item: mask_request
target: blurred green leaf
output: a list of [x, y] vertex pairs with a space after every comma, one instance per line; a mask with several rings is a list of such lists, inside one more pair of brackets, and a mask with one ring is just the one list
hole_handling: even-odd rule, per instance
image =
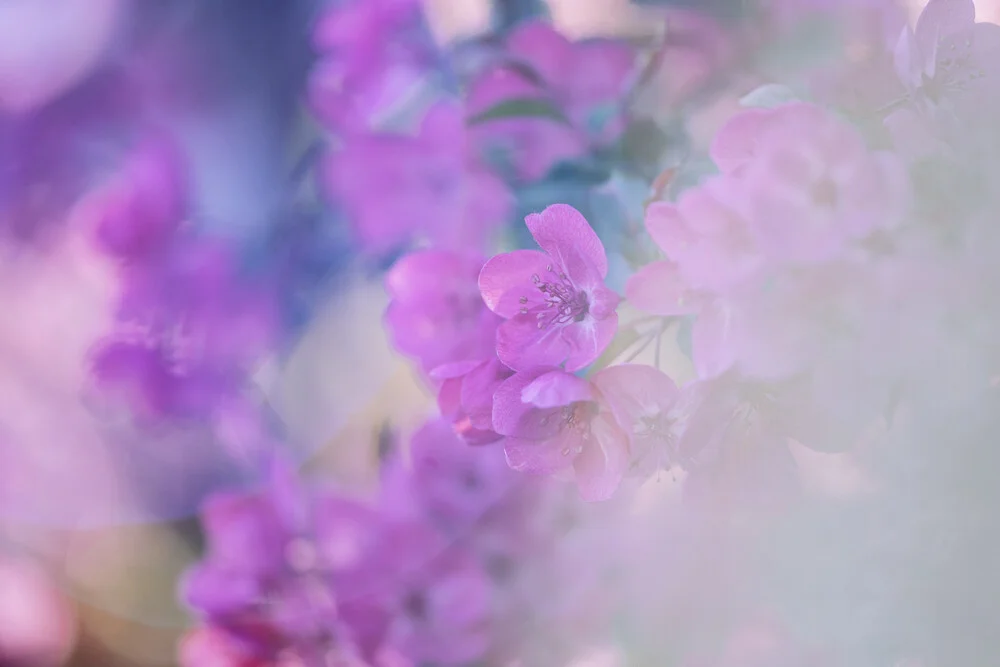
[[541, 98], [524, 97], [505, 100], [484, 111], [469, 117], [466, 122], [470, 125], [474, 125], [496, 120], [516, 118], [547, 118], [568, 125], [569, 121], [562, 112], [550, 102]]

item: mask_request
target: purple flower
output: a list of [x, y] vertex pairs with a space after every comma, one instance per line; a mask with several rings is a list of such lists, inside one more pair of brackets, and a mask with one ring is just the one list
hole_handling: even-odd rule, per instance
[[175, 147], [163, 137], [151, 136], [130, 157], [121, 174], [99, 195], [101, 212], [94, 234], [99, 247], [110, 256], [126, 261], [141, 261], [149, 259], [171, 243], [182, 223], [187, 210], [186, 196], [179, 156]]
[[493, 430], [492, 419], [493, 397], [497, 387], [513, 374], [512, 370], [499, 361], [494, 354], [484, 361], [464, 361], [438, 366], [431, 374], [431, 378], [441, 382], [438, 392], [438, 405], [442, 415], [450, 420], [454, 431], [469, 445], [484, 445], [503, 438]]
[[990, 23], [976, 23], [974, 0], [930, 0], [924, 8], [913, 31], [905, 27], [895, 47], [894, 60], [897, 73], [918, 107], [932, 114], [938, 110], [957, 114], [960, 119], [983, 108], [994, 109], [1000, 93], [1000, 80], [998, 66], [1000, 55], [1000, 27]]
[[463, 665], [484, 657], [490, 646], [492, 618], [491, 604], [493, 588], [488, 576], [472, 552], [452, 546], [445, 537], [422, 522], [390, 523], [373, 574], [383, 581], [379, 589], [385, 597], [390, 620], [387, 630], [387, 643], [419, 664]]
[[513, 202], [507, 187], [482, 165], [470, 147], [461, 110], [457, 105], [442, 101], [426, 113], [417, 135], [357, 133], [347, 135], [341, 147], [328, 156], [322, 176], [327, 193], [345, 209], [358, 240], [371, 252], [384, 252], [401, 246], [416, 238], [427, 238], [440, 247], [465, 249], [483, 247], [493, 230], [507, 219]]
[[136, 265], [126, 266], [117, 328], [98, 344], [92, 355], [95, 378], [104, 386], [121, 388], [140, 410], [156, 416], [189, 416], [211, 412], [214, 406], [243, 385], [253, 364], [272, 342], [275, 329], [274, 303], [267, 291], [255, 285], [242, 285], [232, 250], [224, 243], [200, 239], [174, 239], [166, 249]]
[[539, 367], [531, 370], [519, 372], [504, 382], [495, 393], [493, 417], [495, 431], [506, 436], [504, 443], [508, 464], [516, 470], [538, 474], [552, 474], [573, 471], [582, 499], [592, 501], [609, 499], [620, 483], [629, 465], [629, 440], [593, 385], [587, 381], [553, 367]]
[[383, 487], [382, 496], [393, 513], [430, 518], [449, 534], [464, 538], [481, 521], [485, 521], [490, 513], [502, 513], [519, 489], [520, 476], [510, 470], [499, 448], [471, 448], [457, 436], [448, 422], [442, 419], [428, 422], [413, 435], [409, 447], [410, 458], [409, 465], [396, 460], [394, 470]]
[[539, 78], [561, 108], [565, 109], [573, 124], [591, 138], [594, 143], [601, 145], [614, 141], [624, 128], [626, 119], [621, 104], [632, 83], [632, 76], [636, 68], [636, 52], [624, 42], [611, 39], [594, 39], [572, 42], [547, 22], [534, 20], [519, 23], [507, 37], [506, 46], [511, 57], [529, 67]]
[[558, 162], [585, 154], [593, 145], [604, 146], [614, 142], [625, 128], [626, 116], [621, 102], [631, 84], [631, 76], [635, 68], [635, 52], [623, 42], [607, 39], [572, 42], [544, 21], [528, 21], [520, 24], [508, 35], [505, 45], [506, 59], [485, 68], [471, 84], [468, 97], [470, 110], [473, 114], [481, 113], [507, 100], [528, 98], [550, 103], [556, 110], [567, 115], [567, 124], [550, 118], [508, 118], [491, 120], [477, 125], [473, 131], [485, 149], [501, 149], [512, 165], [517, 176], [528, 181], [540, 179]]
[[400, 351], [417, 359], [424, 371], [428, 372], [443, 364], [483, 359], [494, 355], [496, 328], [501, 319], [486, 307], [475, 282], [484, 262], [478, 255], [446, 250], [423, 250], [410, 253], [398, 260], [386, 276], [386, 289], [391, 300], [385, 315], [385, 324], [395, 346]]
[[479, 286], [487, 306], [505, 319], [497, 331], [497, 353], [501, 361], [512, 369], [523, 371], [539, 366], [564, 364], [568, 371], [579, 370], [594, 361], [611, 341], [617, 329], [618, 319], [616, 309], [621, 298], [603, 284], [609, 267], [602, 243], [582, 215], [569, 205], [557, 204], [526, 218], [526, 224], [542, 250], [519, 250], [495, 256], [485, 264], [479, 278]]
[[185, 576], [183, 595], [187, 603], [203, 614], [210, 625], [223, 631], [249, 654], [271, 661], [283, 655], [295, 655], [309, 664], [329, 653], [346, 656], [372, 655], [381, 643], [385, 625], [385, 612], [370, 605], [361, 593], [374, 586], [373, 581], [359, 576], [378, 541], [378, 514], [363, 505], [335, 495], [318, 495], [301, 485], [287, 464], [276, 465], [270, 484], [260, 492], [220, 494], [207, 501], [201, 517], [209, 542], [207, 557]]
[[351, 0], [334, 6], [321, 17], [314, 30], [313, 43], [320, 56], [309, 80], [309, 100], [313, 110], [322, 122], [335, 131], [363, 131], [371, 127], [374, 116], [406, 94], [407, 89], [419, 84], [433, 55], [433, 43], [425, 32], [420, 3], [412, 0]]
[[[587, 138], [577, 128], [548, 117], [510, 117], [489, 120], [472, 126], [469, 131], [475, 142], [488, 155], [497, 155], [511, 167], [515, 176], [522, 181], [533, 181], [543, 178], [557, 163], [582, 156], [588, 151]], [[480, 114], [508, 100], [526, 98], [546, 101], [548, 93], [536, 83], [530, 80], [521, 72], [504, 63], [487, 68], [471, 83], [467, 95], [467, 104], [471, 115]]]

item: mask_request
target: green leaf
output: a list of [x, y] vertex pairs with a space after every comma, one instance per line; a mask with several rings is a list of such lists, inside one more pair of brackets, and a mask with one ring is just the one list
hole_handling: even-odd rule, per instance
[[562, 112], [551, 103], [543, 98], [520, 97], [505, 100], [467, 119], [468, 125], [474, 125], [495, 120], [536, 117], [537, 118], [547, 118], [568, 125], [569, 121]]

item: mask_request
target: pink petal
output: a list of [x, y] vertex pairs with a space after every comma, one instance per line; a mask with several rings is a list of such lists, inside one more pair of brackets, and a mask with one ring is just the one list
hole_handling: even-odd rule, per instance
[[582, 214], [571, 206], [564, 204], [553, 204], [540, 213], [528, 215], [525, 220], [529, 230], [540, 247], [553, 258], [558, 265], [563, 268], [572, 280], [582, 287], [603, 281], [608, 271], [608, 262], [602, 242]]
[[648, 313], [667, 316], [689, 314], [697, 311], [702, 300], [700, 296], [692, 292], [681, 278], [676, 265], [669, 261], [659, 261], [650, 264], [642, 268], [629, 278], [626, 287], [626, 296], [628, 301], [637, 308]]
[[594, 394], [592, 385], [584, 379], [563, 371], [553, 371], [540, 376], [529, 384], [521, 392], [521, 401], [540, 408], [548, 408], [565, 406], [575, 402], [593, 400]]
[[387, 274], [385, 281], [386, 291], [391, 299], [407, 300], [421, 297], [426, 294], [441, 295], [454, 292], [464, 283], [477, 277], [483, 264], [482, 259], [478, 255], [442, 250], [424, 250], [407, 254], [396, 262]]
[[573, 463], [581, 498], [586, 501], [599, 501], [609, 499], [617, 489], [628, 467], [630, 459], [627, 436], [607, 413], [603, 413], [591, 421], [590, 437], [582, 452], [574, 459]]
[[694, 234], [686, 227], [685, 222], [677, 205], [673, 203], [660, 201], [652, 203], [646, 210], [645, 225], [654, 242], [671, 258], [675, 258], [686, 246], [694, 241]]
[[606, 39], [597, 39], [576, 45], [573, 57], [574, 63], [567, 73], [570, 98], [573, 105], [595, 106], [602, 103], [616, 100], [623, 95], [631, 84], [631, 79], [636, 66], [636, 53], [622, 41]]
[[499, 385], [514, 373], [495, 358], [478, 367], [467, 375], [462, 383], [461, 398], [462, 406], [468, 414], [471, 425], [479, 430], [492, 430], [492, 415], [493, 397]]
[[540, 413], [543, 418], [547, 411], [541, 410], [527, 403], [522, 400], [522, 393], [526, 387], [539, 377], [556, 369], [549, 367], [540, 367], [528, 371], [517, 373], [504, 381], [495, 389], [493, 400], [493, 417], [492, 421], [494, 430], [503, 435], [512, 436], [518, 436], [524, 431], [532, 428]]
[[569, 325], [563, 329], [563, 338], [568, 342], [569, 352], [565, 360], [565, 367], [567, 371], [576, 371], [584, 368], [597, 359], [613, 339], [618, 329], [618, 315], [614, 312], [610, 317], [600, 320], [589, 318], [580, 323]]
[[916, 42], [925, 57], [934, 57], [937, 45], [941, 39], [971, 28], [975, 22], [975, 6], [973, 0], [930, 0], [924, 8], [917, 21], [915, 30]]
[[509, 466], [514, 470], [534, 474], [552, 474], [568, 468], [573, 462], [572, 454], [579, 445], [579, 434], [572, 429], [564, 429], [548, 440], [528, 440], [509, 436], [504, 442], [505, 455]]
[[453, 149], [458, 154], [464, 153], [464, 149], [466, 137], [464, 112], [461, 104], [446, 100], [436, 102], [426, 111], [420, 126], [419, 137], [424, 141], [439, 150], [443, 147], [447, 149]]
[[[486, 305], [497, 314], [509, 318], [518, 315], [525, 305], [537, 304], [542, 302], [540, 293], [532, 281], [532, 275], [544, 275], [553, 261], [542, 252], [531, 250], [516, 250], [511, 252], [497, 255], [488, 260], [481, 270], [479, 277], [479, 287]], [[522, 297], [527, 301], [522, 303]]]
[[553, 366], [561, 364], [572, 351], [570, 344], [564, 337], [562, 327], [553, 327], [539, 328], [535, 316], [531, 314], [517, 316], [502, 323], [497, 329], [497, 354], [501, 361], [514, 370], [528, 370], [538, 366]]
[[574, 46], [550, 24], [543, 21], [534, 20], [521, 23], [508, 35], [506, 42], [508, 52], [532, 67], [546, 82], [556, 85], [565, 78], [566, 72], [572, 71], [577, 64], [575, 60]]
[[699, 311], [692, 329], [692, 355], [698, 378], [709, 378], [721, 375], [735, 363], [735, 353], [731, 338], [732, 334], [729, 319], [729, 311], [721, 301], [715, 300]]
[[603, 369], [594, 375], [592, 380], [614, 413], [618, 422], [627, 431], [639, 417], [668, 411], [677, 399], [679, 391], [673, 380], [658, 369], [651, 366], [636, 364], [622, 364]]
[[774, 114], [773, 110], [756, 108], [743, 111], [733, 116], [719, 129], [710, 146], [710, 156], [722, 173], [727, 174], [737, 171], [754, 157], [759, 143], [759, 137], [765, 127], [772, 122]]
[[443, 381], [438, 391], [437, 401], [439, 410], [442, 415], [453, 419], [458, 417], [462, 414], [461, 395], [461, 391], [463, 383], [461, 377], [452, 377]]
[[445, 380], [462, 377], [484, 363], [480, 360], [468, 360], [466, 361], [460, 361], [443, 364], [431, 370], [429, 373], [430, 378], [436, 380]]
[[909, 27], [904, 27], [894, 48], [893, 55], [893, 62], [895, 71], [900, 80], [909, 87], [914, 88], [921, 86], [924, 62], [917, 46], [916, 39]]

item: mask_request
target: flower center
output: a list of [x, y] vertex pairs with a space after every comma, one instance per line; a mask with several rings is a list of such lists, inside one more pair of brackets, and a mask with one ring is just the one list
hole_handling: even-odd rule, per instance
[[[543, 329], [553, 326], [560, 326], [583, 321], [589, 312], [590, 304], [586, 293], [579, 289], [570, 281], [565, 273], [555, 271], [552, 265], [548, 265], [544, 278], [534, 273], [531, 280], [542, 296], [544, 302], [530, 310], [523, 304], [520, 312], [525, 315], [532, 311], [536, 316], [538, 329]], [[526, 304], [528, 299], [522, 296], [521, 303]]]

